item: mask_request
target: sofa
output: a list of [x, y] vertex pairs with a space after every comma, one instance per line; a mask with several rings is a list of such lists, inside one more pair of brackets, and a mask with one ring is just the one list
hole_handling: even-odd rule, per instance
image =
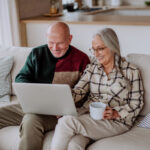
[[[150, 111], [150, 78], [149, 80], [150, 74], [150, 55], [138, 54], [128, 54], [127, 59], [129, 61], [136, 65], [140, 68], [143, 80], [144, 86], [145, 95], [144, 99], [145, 103], [144, 107], [140, 115], [135, 124], [131, 130], [123, 134], [116, 136], [98, 140], [88, 146], [87, 150], [140, 150], [150, 150], [150, 128], [144, 127], [139, 127], [138, 125], [143, 119]], [[32, 48], [22, 47], [9, 47], [5, 48], [0, 48], [0, 58], [2, 57], [9, 56], [13, 56], [13, 64], [12, 68], [10, 72], [11, 79], [11, 83], [14, 82], [15, 77], [16, 75], [22, 67], [28, 55]], [[0, 129], [0, 150], [17, 150], [20, 138], [19, 137], [19, 126], [9, 126], [4, 128]], [[6, 107], [7, 105], [11, 105], [14, 103], [18, 103], [17, 98], [14, 91], [13, 86], [12, 87], [10, 95], [10, 101], [4, 102], [0, 102], [0, 108], [2, 107]], [[50, 150], [50, 142], [53, 135], [53, 131], [47, 133], [46, 132], [43, 146], [43, 150]]]

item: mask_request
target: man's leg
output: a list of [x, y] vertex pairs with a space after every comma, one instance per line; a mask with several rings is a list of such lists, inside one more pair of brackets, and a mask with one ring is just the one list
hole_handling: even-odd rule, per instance
[[13, 104], [5, 106], [4, 106], [0, 108], [0, 129], [8, 126], [20, 125], [21, 122], [24, 114], [23, 113], [22, 108], [21, 110], [20, 104]]
[[19, 146], [19, 150], [42, 150], [43, 145], [43, 141], [45, 132], [49, 131], [50, 130], [54, 129], [57, 123], [57, 120], [55, 116], [40, 115], [32, 114], [25, 114], [25, 115], [21, 124], [20, 130], [20, 134], [21, 140]]

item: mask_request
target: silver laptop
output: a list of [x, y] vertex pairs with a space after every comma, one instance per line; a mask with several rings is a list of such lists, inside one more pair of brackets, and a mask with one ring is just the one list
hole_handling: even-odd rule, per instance
[[76, 116], [77, 114], [76, 108], [73, 100], [71, 91], [69, 85], [63, 84], [49, 84], [23, 83], [13, 83], [13, 86], [17, 97], [19, 101], [24, 113], [44, 114], [47, 115], [72, 115]]

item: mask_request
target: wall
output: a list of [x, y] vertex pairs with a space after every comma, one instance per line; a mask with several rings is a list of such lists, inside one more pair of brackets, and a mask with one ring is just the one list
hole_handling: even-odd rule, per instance
[[[123, 5], [132, 5], [139, 6], [146, 5], [143, 3], [147, 0], [122, 0]], [[104, 0], [106, 5], [110, 5], [111, 0]]]
[[[42, 15], [45, 13], [49, 13], [50, 4], [50, 0], [18, 0], [19, 13], [20, 19], [25, 19], [25, 18], [37, 16]], [[123, 2], [123, 4], [128, 5], [144, 5], [144, 1], [146, 0], [122, 0]], [[112, 0], [105, 0], [106, 5], [110, 5], [110, 1]], [[82, 0], [85, 1], [86, 3], [86, 0]]]
[[[17, 0], [18, 2], [19, 13], [19, 17], [20, 19], [24, 19], [26, 18], [38, 16], [42, 15], [46, 13], [49, 13], [50, 9], [50, 0]], [[62, 5], [60, 5], [59, 10], [61, 13], [62, 9]], [[62, 3], [62, 0], [59, 0], [60, 4]]]
[[[108, 25], [100, 25], [77, 24], [69, 24], [71, 32], [72, 35], [73, 33], [73, 37], [72, 44], [77, 47], [83, 51], [88, 54], [90, 54], [89, 49], [90, 47], [91, 49], [91, 43], [93, 34], [97, 32], [100, 29], [104, 27], [109, 27], [113, 28], [116, 32], [119, 38], [120, 42], [121, 49], [121, 53], [124, 57], [125, 56], [129, 53], [135, 53], [150, 54], [149, 38], [150, 32], [150, 26], [130, 26]], [[49, 24], [43, 23], [36, 24], [32, 23], [27, 23], [27, 42], [29, 47], [40, 46], [38, 45], [45, 44], [46, 42], [46, 31]]]
[[147, 0], [123, 0], [123, 3], [129, 5], [139, 5], [137, 6], [142, 5], [146, 5], [143, 3]]
[[50, 4], [50, 0], [18, 0], [19, 13], [20, 19], [24, 19], [25, 18], [37, 16], [42, 15], [45, 13], [49, 13]]

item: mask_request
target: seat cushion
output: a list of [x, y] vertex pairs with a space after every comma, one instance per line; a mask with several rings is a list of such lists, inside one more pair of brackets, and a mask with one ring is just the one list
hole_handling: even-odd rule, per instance
[[4, 128], [0, 130], [0, 150], [16, 150], [18, 149], [19, 139], [20, 141], [19, 134], [19, 126], [11, 126]]
[[149, 113], [144, 117], [143, 121], [142, 119], [141, 121], [138, 125], [138, 127], [141, 127], [150, 129], [150, 113]]
[[[106, 150], [111, 150], [109, 149], [116, 150], [149, 150], [150, 144], [149, 140], [150, 138], [150, 129], [141, 128], [137, 127], [134, 127], [132, 130], [121, 135], [103, 139], [96, 142], [89, 147], [88, 150], [99, 150], [100, 148]], [[0, 150], [17, 150], [18, 148], [20, 138], [19, 137], [19, 126], [9, 126], [11, 127], [7, 127], [0, 130]], [[53, 135], [53, 131], [46, 133], [43, 145], [43, 150], [50, 150], [50, 146], [52, 137]]]
[[[19, 126], [8, 126], [10, 127], [6, 127], [0, 130], [0, 150], [17, 150], [19, 145], [20, 138], [19, 137]], [[49, 132], [45, 135], [45, 137], [43, 145], [43, 150], [50, 150], [50, 146], [52, 137], [53, 135], [53, 131]]]
[[99, 149], [106, 150], [138, 150], [150, 150], [150, 129], [135, 127], [134, 128], [127, 132], [121, 135], [107, 138], [100, 140], [91, 145], [88, 149], [89, 150], [101, 150]]

